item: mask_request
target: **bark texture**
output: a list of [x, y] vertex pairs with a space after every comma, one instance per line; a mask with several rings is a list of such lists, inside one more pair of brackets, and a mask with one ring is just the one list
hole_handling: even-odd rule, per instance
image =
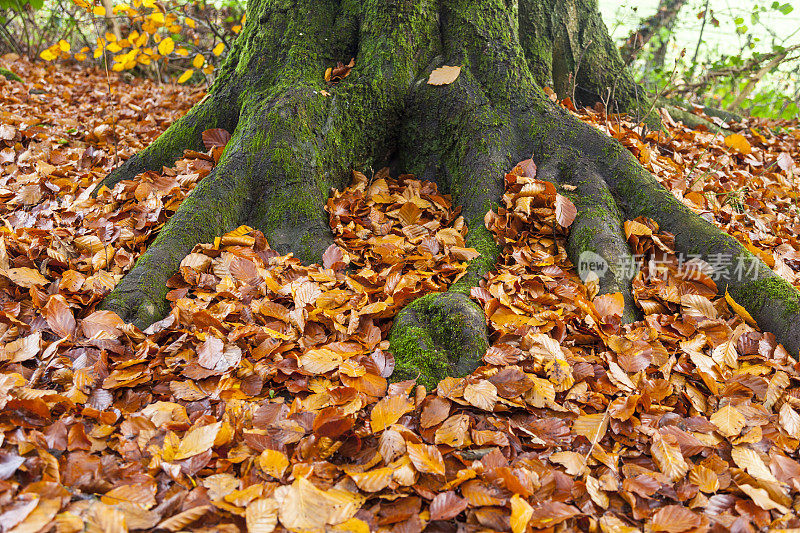
[[[391, 167], [434, 181], [459, 204], [470, 229], [466, 242], [480, 252], [464, 277], [444, 294], [429, 295], [412, 303], [397, 316], [389, 339], [398, 364], [394, 379], [417, 378], [429, 388], [447, 374], [465, 374], [478, 366], [488, 343], [482, 310], [467, 294], [494, 265], [500, 251], [482, 222], [487, 210], [496, 208], [503, 191], [502, 177], [516, 162], [533, 156], [541, 175], [576, 203], [580, 211], [569, 237], [568, 250], [574, 262], [589, 250], [603, 257], [611, 267], [601, 279], [601, 292], [623, 292], [626, 303], [625, 319], [636, 318], [629, 277], [621, 266], [630, 254], [622, 230], [622, 220], [647, 215], [677, 236], [680, 251], [706, 256], [720, 253], [752, 263], [758, 274], [756, 282], [721, 281], [766, 329], [772, 330], [792, 353], [800, 349], [798, 293], [732, 239], [691, 212], [655, 181], [619, 143], [579, 121], [547, 98], [541, 86], [552, 81], [562, 92], [573, 90], [579, 102], [613, 101], [625, 109], [640, 101], [642, 91], [632, 82], [601, 20], [594, 0], [249, 0], [246, 24], [207, 99], [167, 130], [153, 145], [108, 176], [106, 186], [171, 163], [187, 148], [198, 148], [201, 131], [217, 126], [234, 132], [219, 164], [192, 193], [103, 305], [143, 328], [167, 312], [165, 281], [177, 270], [181, 259], [197, 242], [208, 242], [243, 223], [262, 230], [275, 248], [314, 262], [331, 241], [323, 206], [330, 188], [346, 186], [351, 169]], [[441, 65], [461, 65], [461, 76], [451, 85], [436, 87], [426, 84], [430, 72]], [[323, 80], [325, 67], [355, 57], [355, 67], [347, 78], [331, 88]]]

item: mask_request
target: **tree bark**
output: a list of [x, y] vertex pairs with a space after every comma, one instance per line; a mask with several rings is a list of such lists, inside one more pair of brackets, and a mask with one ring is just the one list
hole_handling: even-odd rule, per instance
[[[671, 29], [682, 7], [686, 4], [686, 0], [660, 0], [656, 13], [642, 20], [639, 25], [626, 39], [620, 49], [620, 54], [625, 64], [630, 64], [635, 60], [639, 53], [661, 29]], [[663, 65], [664, 53], [666, 49], [666, 42], [662, 41], [657, 49], [655, 65]]]
[[[127, 276], [106, 299], [103, 305], [143, 328], [167, 312], [165, 283], [191, 248], [245, 223], [263, 231], [274, 248], [314, 262], [331, 241], [323, 206], [330, 188], [346, 186], [351, 169], [380, 168], [386, 164], [434, 181], [459, 204], [470, 230], [466, 241], [480, 252], [465, 276], [445, 293], [428, 295], [410, 304], [396, 319], [389, 339], [398, 365], [393, 379], [416, 378], [430, 388], [446, 375], [462, 375], [477, 367], [488, 344], [482, 309], [468, 297], [471, 288], [494, 266], [500, 251], [482, 222], [487, 211], [496, 208], [503, 193], [503, 174], [532, 153], [540, 174], [576, 203], [579, 213], [568, 240], [568, 252], [575, 263], [586, 250], [599, 254], [611, 267], [601, 278], [601, 293], [622, 292], [626, 302], [625, 319], [636, 318], [629, 273], [621, 267], [630, 254], [622, 230], [623, 219], [647, 215], [678, 237], [680, 251], [708, 257], [718, 253], [753, 264], [759, 276], [755, 282], [721, 281], [766, 329], [772, 330], [792, 353], [800, 349], [798, 293], [732, 239], [693, 213], [658, 184], [617, 141], [609, 138], [552, 103], [540, 87], [549, 81], [568, 92], [570, 79], [578, 102], [610, 101], [626, 109], [636, 104], [642, 93], [629, 76], [602, 23], [594, 0], [340, 0], [249, 0], [246, 23], [207, 98], [167, 130], [154, 144], [107, 176], [107, 187], [173, 162], [187, 148], [199, 148], [201, 131], [218, 126], [234, 132], [216, 169], [197, 186]], [[453, 84], [437, 87], [426, 84], [432, 70], [443, 65], [461, 65], [461, 74]], [[334, 87], [324, 83], [325, 68], [355, 57], [352, 73]]]

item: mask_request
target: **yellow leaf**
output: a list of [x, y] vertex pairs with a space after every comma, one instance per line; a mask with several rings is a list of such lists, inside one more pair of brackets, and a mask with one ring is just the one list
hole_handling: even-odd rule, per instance
[[110, 42], [114, 42], [117, 40], [116, 35], [110, 32], [105, 32], [105, 37], [106, 41]]
[[265, 449], [258, 458], [258, 465], [265, 473], [277, 479], [281, 479], [289, 465], [289, 461], [286, 455], [280, 451], [269, 449]]
[[440, 427], [436, 430], [435, 437], [435, 444], [443, 444], [455, 448], [461, 448], [469, 442], [469, 433], [470, 419], [468, 415], [461, 413], [452, 416], [445, 420]]
[[247, 529], [248, 533], [271, 533], [275, 529], [278, 519], [278, 506], [276, 501], [272, 498], [262, 498], [249, 503], [246, 508], [245, 517]]
[[178, 83], [184, 83], [189, 80], [192, 76], [194, 72], [194, 69], [187, 69], [178, 79]]
[[487, 411], [492, 411], [498, 399], [497, 390], [494, 384], [487, 380], [481, 380], [476, 383], [471, 383], [467, 385], [464, 391], [464, 399], [472, 405], [480, 409]]
[[205, 62], [205, 57], [201, 54], [197, 54], [194, 58], [192, 62], [192, 63], [195, 68], [201, 68]]
[[382, 490], [388, 486], [392, 479], [394, 468], [379, 468], [371, 471], [360, 473], [354, 472], [348, 474], [360, 489], [366, 492], [377, 492]]
[[601, 441], [607, 431], [608, 423], [608, 418], [605, 413], [598, 413], [594, 414], [584, 414], [575, 419], [572, 430], [575, 434], [583, 436], [588, 439], [591, 443], [597, 443]]
[[715, 493], [719, 488], [719, 478], [716, 472], [705, 466], [695, 465], [689, 475], [689, 482], [698, 486], [700, 491], [707, 493]]
[[43, 60], [48, 61], [52, 61], [54, 60], [59, 56], [51, 50], [49, 49], [44, 49], [40, 54], [40, 56]]
[[213, 48], [212, 52], [215, 56], [219, 56], [223, 52], [225, 47], [224, 43], [219, 43]]
[[342, 363], [343, 359], [339, 353], [327, 348], [316, 348], [309, 350], [299, 357], [299, 362], [301, 367], [307, 371], [316, 374], [323, 374], [331, 371], [337, 368]]
[[461, 71], [461, 66], [443, 66], [432, 71], [429, 77], [428, 84], [438, 86], [451, 84], [457, 79]]
[[175, 46], [174, 41], [169, 36], [161, 41], [158, 45], [158, 50], [160, 54], [165, 56], [169, 54], [174, 50]]
[[688, 472], [690, 467], [685, 460], [678, 446], [671, 444], [664, 440], [660, 433], [656, 432], [653, 437], [651, 448], [651, 454], [654, 461], [662, 472], [674, 482], [680, 481]]
[[374, 407], [371, 414], [371, 426], [374, 434], [394, 424], [406, 413], [413, 409], [413, 403], [406, 397], [398, 395], [396, 396], [390, 396], [382, 398]]
[[743, 318], [748, 324], [755, 326], [756, 322], [755, 321], [746, 309], [735, 301], [726, 288], [725, 297], [726, 301], [736, 314]]
[[58, 43], [58, 45], [61, 51], [65, 52], [69, 52], [70, 48], [70, 44], [66, 41], [62, 39]]
[[186, 26], [190, 27], [191, 28], [195, 28], [196, 26], [196, 24], [194, 20], [190, 18], [186, 18], [185, 21]]
[[630, 239], [631, 235], [642, 236], [647, 236], [652, 235], [652, 230], [643, 224], [634, 220], [626, 220], [624, 223], [624, 231], [626, 239]]
[[101, 6], [94, 6], [92, 10], [92, 13], [96, 16], [104, 16], [106, 15], [106, 11], [105, 7]]
[[297, 479], [290, 485], [284, 485], [277, 488], [273, 494], [278, 506], [278, 517], [283, 526], [291, 530], [322, 530], [326, 524], [337, 524], [350, 519], [360, 509], [366, 498], [358, 494], [334, 488], [327, 491], [320, 490], [309, 481], [302, 477]]
[[211, 448], [223, 422], [217, 422], [208, 425], [195, 428], [189, 431], [181, 441], [177, 451], [173, 460], [182, 460], [200, 454]]
[[753, 503], [765, 510], [776, 509], [780, 514], [787, 515], [791, 512], [788, 508], [781, 504], [772, 500], [767, 490], [762, 488], [758, 488], [748, 484], [743, 484], [738, 487], [752, 499]]
[[746, 424], [746, 420], [743, 414], [737, 409], [731, 405], [727, 404], [712, 415], [710, 419], [711, 423], [718, 428], [719, 433], [727, 437], [732, 437], [738, 435]]
[[407, 448], [409, 457], [416, 470], [423, 473], [429, 473], [443, 475], [445, 474], [445, 467], [442, 455], [436, 446], [407, 442]]
[[549, 458], [549, 461], [564, 466], [567, 474], [571, 476], [581, 476], [587, 471], [585, 457], [575, 451], [561, 451], [552, 454]]
[[518, 494], [514, 494], [511, 499], [511, 516], [510, 520], [513, 533], [522, 533], [526, 531], [530, 520], [533, 514], [533, 510], [529, 503]]
[[759, 480], [778, 485], [779, 482], [772, 473], [769, 468], [764, 462], [759, 454], [755, 450], [741, 446], [734, 446], [731, 451], [731, 457], [737, 466], [755, 478]]
[[164, 14], [160, 12], [154, 12], [149, 17], [152, 22], [159, 25], [163, 25], [165, 21]]
[[173, 532], [185, 529], [185, 526], [195, 521], [204, 515], [213, 508], [211, 505], [199, 505], [201, 506], [194, 507], [165, 519], [157, 525], [157, 529], [166, 529]]
[[743, 154], [750, 154], [752, 150], [751, 146], [745, 137], [740, 134], [735, 133], [725, 137], [724, 144], [729, 147], [734, 149]]

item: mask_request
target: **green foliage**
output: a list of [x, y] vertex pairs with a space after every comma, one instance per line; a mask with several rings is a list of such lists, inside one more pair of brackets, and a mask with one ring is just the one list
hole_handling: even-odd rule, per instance
[[[757, 1], [737, 10], [726, 10], [722, 13], [714, 14], [712, 0], [708, 12], [684, 13], [686, 20], [697, 19], [696, 25], [690, 25], [695, 34], [687, 41], [687, 26], [680, 27], [681, 38], [663, 27], [639, 54], [633, 69], [639, 69], [638, 78], [652, 93], [758, 117], [793, 119], [798, 117], [800, 98], [800, 51], [791, 39], [794, 34], [776, 27], [776, 23], [795, 11], [791, 2], [773, 1], [769, 2]], [[719, 35], [724, 31], [731, 35], [725, 42]], [[697, 8], [699, 4], [689, 4], [685, 9]], [[679, 53], [685, 42], [688, 46], [683, 54]], [[669, 51], [665, 62], [665, 49]]]
[[0, 9], [7, 10], [21, 11], [27, 7], [25, 6], [30, 6], [30, 8], [34, 10], [38, 10], [42, 8], [44, 4], [44, 0], [0, 0]]

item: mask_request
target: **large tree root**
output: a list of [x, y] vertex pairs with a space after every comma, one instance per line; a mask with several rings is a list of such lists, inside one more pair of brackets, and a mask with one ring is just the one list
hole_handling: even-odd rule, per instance
[[[212, 89], [209, 98], [149, 148], [108, 177], [107, 184], [134, 177], [140, 170], [156, 170], [199, 142], [201, 129], [225, 124], [235, 131], [217, 168], [193, 191], [125, 279], [105, 301], [105, 306], [142, 327], [166, 313], [166, 280], [177, 270], [180, 260], [197, 242], [207, 242], [242, 223], [263, 230], [274, 248], [314, 261], [331, 240], [323, 207], [330, 187], [344, 187], [352, 169], [379, 168], [385, 164], [433, 180], [459, 204], [469, 228], [467, 244], [480, 252], [463, 277], [444, 294], [426, 296], [410, 304], [397, 317], [389, 339], [398, 364], [394, 379], [416, 378], [431, 387], [447, 374], [465, 374], [478, 366], [488, 343], [485, 320], [480, 307], [467, 296], [498, 259], [499, 249], [483, 223], [486, 212], [497, 207], [503, 191], [502, 177], [517, 161], [533, 157], [542, 178], [550, 181], [579, 208], [568, 242], [568, 254], [578, 267], [588, 255], [607, 265], [598, 273], [601, 293], [623, 293], [626, 322], [637, 318], [630, 287], [633, 261], [622, 231], [624, 219], [647, 215], [676, 236], [678, 251], [714, 262], [720, 258], [752, 268], [754, 279], [741, 280], [733, 273], [720, 273], [719, 288], [726, 289], [794, 354], [800, 349], [798, 293], [744, 248], [685, 207], [655, 181], [621, 145], [553, 104], [537, 84], [537, 63], [548, 59], [534, 55], [533, 40], [548, 35], [562, 46], [550, 51], [550, 76], [557, 74], [556, 55], [567, 52], [576, 63], [581, 48], [574, 31], [560, 37], [551, 17], [542, 23], [528, 1], [509, 9], [507, 0], [428, 0], [414, 3], [396, 0], [298, 0], [294, 2], [250, 1], [246, 26], [222, 72], [231, 80]], [[604, 41], [589, 51], [580, 83], [594, 86], [594, 96], [602, 95], [602, 65], [593, 56], [608, 53]], [[356, 65], [347, 79], [330, 88], [321, 77], [334, 58], [347, 61], [352, 53]], [[437, 88], [426, 83], [431, 70], [444, 64], [462, 66], [460, 77], [450, 85]], [[584, 19], [578, 26], [584, 40], [599, 32], [597, 19]], [[636, 90], [626, 100], [638, 98]]]

